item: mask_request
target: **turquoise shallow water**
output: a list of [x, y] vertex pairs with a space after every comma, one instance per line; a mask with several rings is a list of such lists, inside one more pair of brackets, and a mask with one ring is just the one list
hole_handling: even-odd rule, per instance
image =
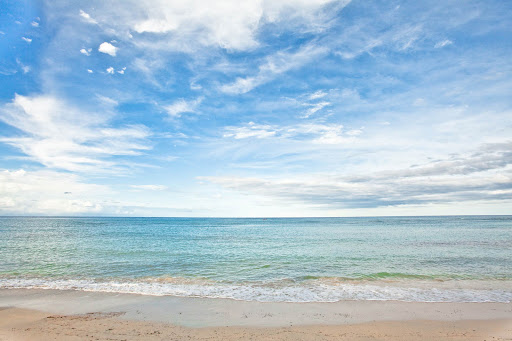
[[512, 216], [455, 216], [439, 217], [228, 219], [179, 218], [38, 218], [0, 217], [0, 288], [46, 288], [137, 293], [141, 294], [231, 298], [244, 300], [273, 301], [401, 300], [408, 301], [481, 301], [512, 302]]

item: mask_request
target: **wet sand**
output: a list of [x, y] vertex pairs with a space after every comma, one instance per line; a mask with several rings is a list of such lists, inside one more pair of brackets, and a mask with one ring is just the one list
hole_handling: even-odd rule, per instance
[[332, 303], [266, 303], [213, 299], [144, 296], [140, 295], [51, 290], [1, 289], [0, 294], [0, 340], [182, 340], [186, 339], [205, 340], [397, 340], [512, 340], [512, 303], [429, 303], [382, 301], [348, 301]]

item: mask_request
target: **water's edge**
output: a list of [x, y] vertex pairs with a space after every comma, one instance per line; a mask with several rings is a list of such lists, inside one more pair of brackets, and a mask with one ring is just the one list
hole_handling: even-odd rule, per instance
[[372, 301], [431, 302], [485, 302], [508, 303], [512, 302], [512, 281], [488, 282], [488, 287], [485, 282], [471, 283], [449, 283], [442, 286], [435, 286], [435, 283], [414, 281], [395, 283], [383, 282], [363, 283], [327, 283], [319, 281], [312, 281], [308, 284], [292, 285], [232, 284], [204, 282], [192, 283], [168, 283], [160, 281], [124, 281], [67, 280], [30, 279], [1, 279], [0, 284], [0, 289], [21, 289], [68, 290], [90, 292], [134, 294], [154, 296], [164, 296], [230, 299], [244, 301], [267, 302], [330, 302], [367, 300]]

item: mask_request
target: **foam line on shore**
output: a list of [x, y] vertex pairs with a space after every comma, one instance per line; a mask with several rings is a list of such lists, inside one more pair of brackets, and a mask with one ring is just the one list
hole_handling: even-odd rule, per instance
[[11, 278], [0, 280], [0, 288], [13, 289], [41, 289], [74, 290], [92, 292], [124, 293], [157, 296], [195, 297], [208, 298], [224, 298], [245, 301], [268, 302], [333, 302], [350, 300], [379, 301], [430, 302], [495, 302], [508, 303], [512, 302], [512, 291], [501, 288], [486, 289], [482, 288], [475, 288], [431, 286], [420, 285], [421, 282], [409, 281], [407, 285], [403, 283], [387, 283], [379, 284], [335, 282], [328, 282], [317, 280], [308, 281], [298, 284], [279, 285], [259, 284], [232, 284], [200, 280], [196, 282], [192, 281], [167, 281], [145, 280], [119, 281], [105, 281], [66, 279], [40, 279]]

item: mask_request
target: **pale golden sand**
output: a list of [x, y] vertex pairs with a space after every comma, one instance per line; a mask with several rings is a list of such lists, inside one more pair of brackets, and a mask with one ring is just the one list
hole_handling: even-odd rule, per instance
[[167, 297], [156, 297], [135, 295], [47, 290], [0, 290], [0, 327], [0, 340], [322, 340], [512, 340], [512, 303], [426, 303], [351, 301], [331, 303], [269, 303], [245, 302], [217, 299], [202, 299]]
[[218, 327], [192, 328], [176, 326], [169, 324], [152, 322], [125, 320], [118, 318], [123, 313], [93, 313], [78, 315], [55, 315], [27, 309], [9, 308], [0, 311], [0, 340], [185, 340], [189, 339], [196, 340], [490, 340], [512, 340], [512, 320], [433, 321], [385, 321], [343, 325], [326, 325], [279, 327]]

